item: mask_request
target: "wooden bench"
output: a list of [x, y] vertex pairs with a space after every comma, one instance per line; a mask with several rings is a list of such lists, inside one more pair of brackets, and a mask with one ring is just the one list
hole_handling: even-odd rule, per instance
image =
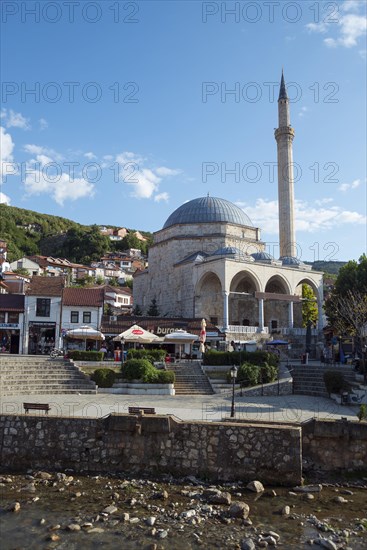
[[48, 413], [48, 411], [52, 408], [48, 405], [50, 404], [38, 403], [23, 403], [23, 406], [25, 410], [26, 414], [30, 411], [28, 410], [42, 410], [46, 412], [47, 415]]
[[138, 407], [128, 407], [128, 413], [131, 414], [137, 415], [146, 414], [156, 414], [155, 409], [156, 408]]

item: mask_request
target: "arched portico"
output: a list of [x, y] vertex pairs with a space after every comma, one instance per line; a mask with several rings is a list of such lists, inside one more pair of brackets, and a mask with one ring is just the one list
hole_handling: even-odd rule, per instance
[[197, 283], [195, 290], [195, 302], [194, 309], [196, 317], [203, 317], [209, 319], [216, 324], [224, 324], [224, 316], [223, 311], [225, 307], [222, 284], [217, 274], [213, 272], [205, 272]]
[[256, 277], [249, 271], [241, 271], [234, 276], [230, 284], [228, 313], [229, 325], [234, 326], [259, 326], [259, 306], [258, 301], [255, 297], [255, 293], [260, 290], [260, 283]]
[[311, 289], [313, 293], [315, 302], [317, 306], [318, 310], [318, 315], [317, 326], [320, 331], [323, 327], [323, 310], [322, 306], [323, 302], [323, 288], [316, 284], [312, 278], [306, 276], [299, 280], [296, 285], [294, 292], [297, 296], [298, 295], [302, 296], [302, 285], [304, 284], [308, 285]]

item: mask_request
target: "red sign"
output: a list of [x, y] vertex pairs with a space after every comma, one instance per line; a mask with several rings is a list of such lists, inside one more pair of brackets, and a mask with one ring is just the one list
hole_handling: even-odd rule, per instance
[[145, 334], [144, 333], [144, 331], [139, 329], [134, 329], [132, 332], [132, 334], [141, 335]]

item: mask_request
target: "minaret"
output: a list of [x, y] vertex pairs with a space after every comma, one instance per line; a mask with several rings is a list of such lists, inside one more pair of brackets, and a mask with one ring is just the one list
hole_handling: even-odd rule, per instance
[[278, 176], [279, 232], [280, 258], [287, 256], [296, 257], [297, 253], [294, 225], [294, 187], [293, 164], [293, 155], [292, 144], [294, 137], [294, 131], [290, 124], [290, 118], [289, 101], [285, 84], [283, 70], [282, 73], [278, 103], [278, 123], [279, 127], [275, 130], [275, 138], [277, 142]]

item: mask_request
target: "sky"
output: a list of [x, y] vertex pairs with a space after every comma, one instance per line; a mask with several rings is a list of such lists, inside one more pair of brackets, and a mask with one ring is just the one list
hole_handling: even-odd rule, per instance
[[291, 123], [295, 131], [293, 151], [295, 178], [295, 220], [298, 257], [305, 261], [358, 259], [366, 248], [366, 2], [357, 0], [330, 1], [257, 1], [223, 2], [207, 1], [15, 1], [1, 1], [1, 203], [60, 216], [85, 224], [113, 225], [149, 231], [161, 230], [168, 216], [184, 202], [209, 194], [231, 201], [242, 208], [258, 228], [270, 254], [279, 257], [276, 158], [277, 101], [282, 67], [290, 99]]

